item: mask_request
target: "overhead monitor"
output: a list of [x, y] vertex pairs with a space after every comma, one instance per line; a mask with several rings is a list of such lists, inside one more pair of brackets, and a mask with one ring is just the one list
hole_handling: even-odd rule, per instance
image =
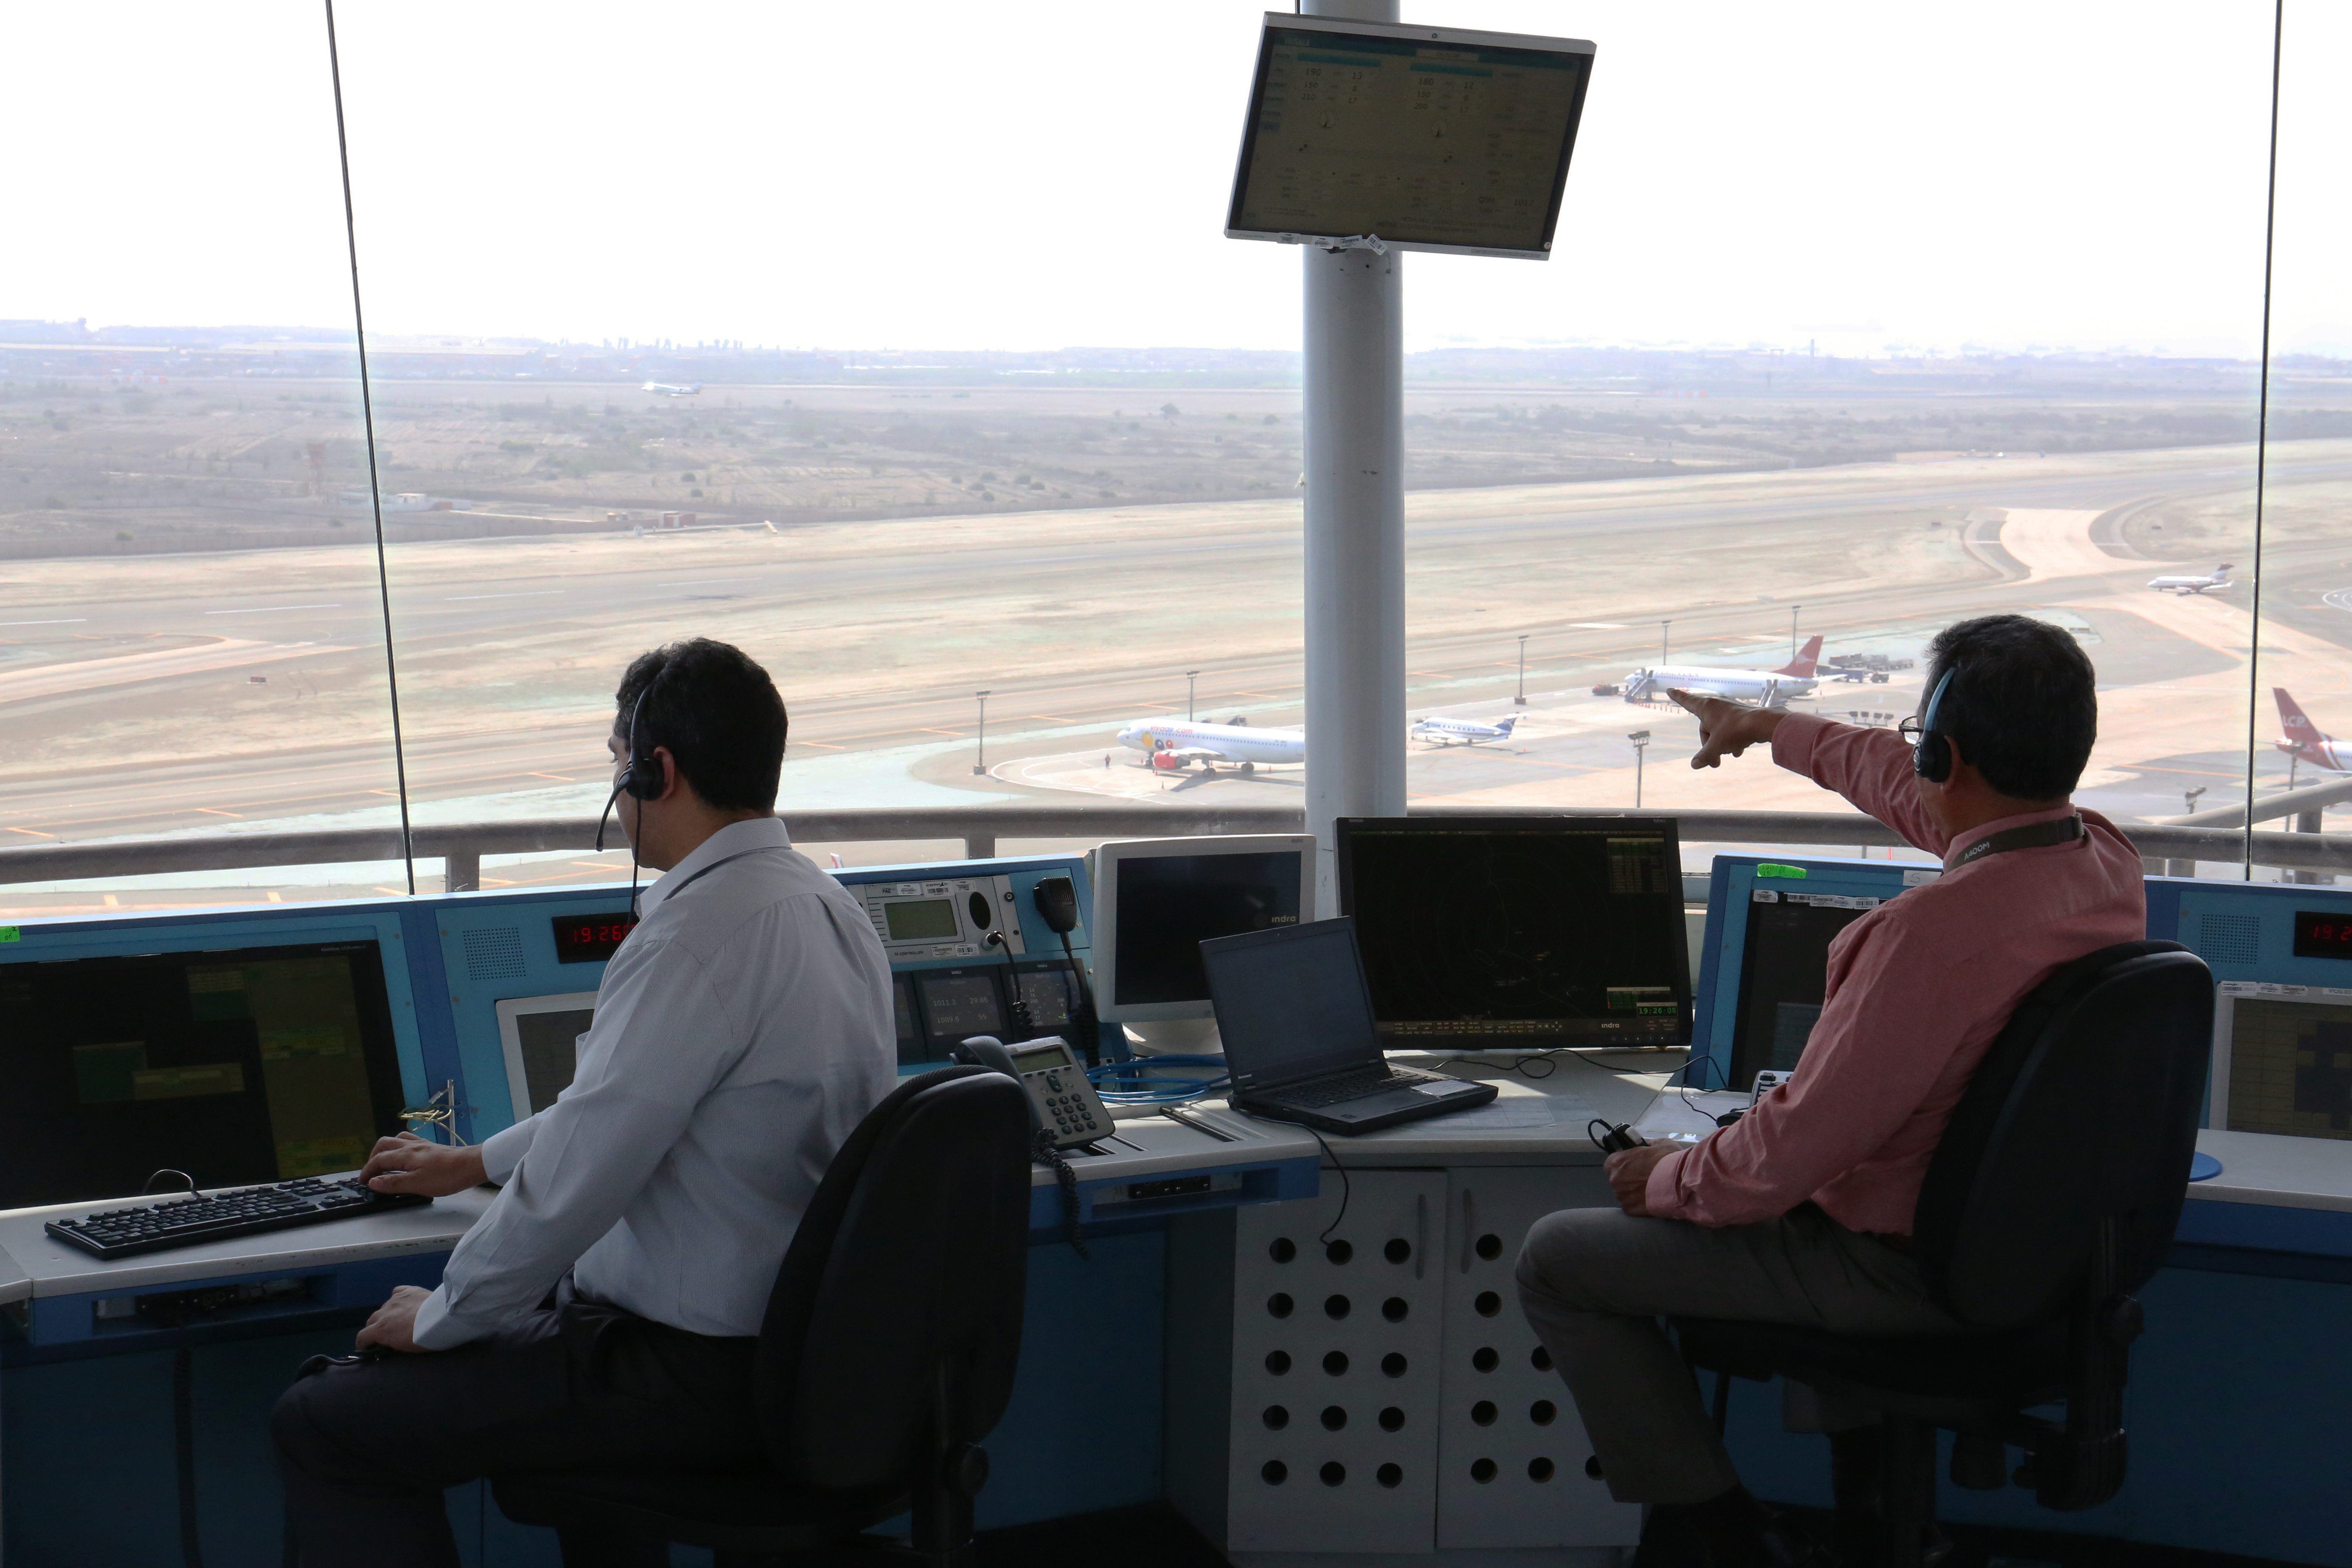
[[1267, 13], [1225, 229], [1229, 237], [1301, 243], [1370, 237], [1401, 248], [1529, 258], [1549, 256], [1595, 49], [1588, 41]]
[[572, 1080], [577, 1063], [576, 1041], [592, 1025], [597, 992], [585, 992], [500, 1000], [495, 1007], [514, 1120], [519, 1121], [548, 1108]]
[[1340, 912], [1354, 918], [1382, 1047], [1390, 1050], [1537, 1051], [1611, 1044], [1682, 1046], [1691, 1039], [1692, 1009], [1677, 835], [1672, 819], [1530, 817], [1342, 818], [1336, 825]]
[[1311, 835], [1259, 835], [1110, 841], [1097, 849], [1093, 866], [1095, 989], [1098, 1017], [1122, 1023], [1211, 1018], [1214, 1015], [1198, 945], [1203, 941], [1312, 921], [1315, 840]]
[[0, 1208], [137, 1194], [159, 1169], [184, 1172], [205, 1189], [353, 1170], [363, 1163], [376, 1138], [399, 1131], [403, 1100], [382, 957], [374, 941], [112, 956], [0, 966]]
[[2352, 989], [2226, 981], [2217, 986], [2208, 1126], [2222, 1130], [2319, 1139], [2352, 1140]]

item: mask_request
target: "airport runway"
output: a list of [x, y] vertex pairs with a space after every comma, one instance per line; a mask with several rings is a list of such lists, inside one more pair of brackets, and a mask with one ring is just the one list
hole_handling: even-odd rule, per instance
[[[1142, 713], [1182, 711], [1185, 668], [1201, 668], [1200, 716], [1297, 720], [1297, 503], [1272, 501], [820, 528], [767, 541], [525, 541], [401, 546], [393, 562], [409, 791], [421, 814], [465, 820], [468, 804], [597, 784], [611, 685], [628, 650], [695, 629], [788, 652], [769, 658], [793, 707], [794, 758], [871, 754], [877, 802], [902, 781], [1007, 795], [1075, 787], [1053, 759], [1101, 758], [1112, 730]], [[1655, 735], [1642, 773], [1644, 804], [1810, 805], [1763, 768], [1693, 777], [1681, 717], [1581, 692], [1654, 657], [1666, 616], [1676, 662], [1780, 663], [1792, 597], [1830, 649], [1911, 656], [1935, 627], [1969, 613], [2023, 608], [2080, 622], [2108, 690], [2098, 799], [2128, 815], [2168, 815], [2187, 779], [2231, 799], [2245, 727], [2245, 589], [2183, 609], [2137, 585], [2171, 564], [2112, 554], [2084, 522], [2131, 502], [2247, 492], [2252, 474], [2243, 447], [1418, 493], [1409, 497], [1413, 712], [1508, 712], [1516, 633], [1532, 633], [1523, 744], [1414, 752], [1416, 797], [1559, 804], [1633, 799], [1632, 728]], [[382, 810], [397, 789], [383, 698], [383, 617], [366, 551], [13, 564], [0, 582], [0, 837], [29, 844]], [[2274, 544], [2266, 558], [2265, 681], [2292, 685], [2324, 727], [2352, 733], [2346, 674], [2352, 616], [2326, 598], [2352, 585], [2344, 545]], [[2352, 447], [2317, 445], [2273, 455], [2273, 485], [2352, 479]], [[1992, 508], [2071, 520], [2002, 531], [2011, 561], [1959, 548], [1962, 519]], [[1915, 692], [1902, 684], [1824, 687], [1823, 711], [1908, 711]], [[1296, 799], [1296, 779], [1160, 781], [1144, 793], [1185, 801], [1206, 788]], [[989, 688], [990, 776], [972, 779], [968, 753], [979, 688]]]

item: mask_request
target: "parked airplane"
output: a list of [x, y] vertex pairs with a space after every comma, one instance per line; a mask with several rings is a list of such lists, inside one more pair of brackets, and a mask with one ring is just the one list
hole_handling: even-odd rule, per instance
[[1773, 670], [1698, 666], [1662, 666], [1633, 669], [1624, 679], [1621, 692], [1627, 701], [1637, 701], [1654, 692], [1660, 695], [1675, 688], [1736, 700], [1753, 700], [1767, 708], [1782, 707], [1790, 698], [1811, 694], [1820, 683], [1818, 660], [1823, 638], [1818, 634], [1808, 639], [1795, 659]]
[[678, 384], [647, 382], [641, 386], [641, 391], [673, 397], [698, 395], [702, 389], [702, 384]]
[[1260, 765], [1299, 765], [1305, 762], [1304, 732], [1294, 729], [1262, 729], [1243, 724], [1222, 724], [1154, 720], [1136, 721], [1117, 733], [1120, 743], [1149, 753], [1148, 766], [1174, 771], [1198, 761], [1206, 773], [1213, 773], [1215, 763], [1234, 763], [1245, 774]]
[[2231, 569], [2231, 563], [2221, 563], [2209, 576], [2176, 575], [2158, 576], [2147, 583], [2147, 588], [2186, 595], [2200, 595], [2210, 590], [2232, 586], [2228, 575]]
[[1434, 716], [1424, 719], [1412, 725], [1409, 732], [1412, 737], [1447, 746], [1457, 740], [1473, 746], [1482, 741], [1506, 740], [1510, 738], [1519, 715], [1504, 717], [1498, 723], [1491, 724]]
[[2352, 741], [2339, 741], [2321, 731], [2284, 688], [2273, 689], [2285, 736], [2273, 743], [2294, 760], [2326, 772], [2352, 773]]

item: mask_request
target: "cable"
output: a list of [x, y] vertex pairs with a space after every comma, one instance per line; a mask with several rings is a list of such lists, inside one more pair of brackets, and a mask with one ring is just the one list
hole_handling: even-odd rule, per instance
[[1341, 1176], [1343, 1186], [1342, 1203], [1333, 1220], [1318, 1237], [1318, 1245], [1328, 1245], [1333, 1232], [1337, 1230], [1344, 1219], [1351, 1200], [1351, 1183], [1346, 1167], [1339, 1162], [1320, 1132], [1311, 1127], [1306, 1127], [1307, 1131], [1316, 1139], [1324, 1155]]
[[1040, 1127], [1034, 1131], [1033, 1139], [1033, 1159], [1054, 1172], [1060, 1195], [1064, 1238], [1081, 1259], [1090, 1261], [1090, 1255], [1079, 1234], [1080, 1204], [1075, 1172], [1053, 1141], [1052, 1133]]
[[2247, 668], [2249, 689], [2243, 828], [2242, 880], [2252, 881], [2257, 721], [2256, 713], [2260, 679], [2260, 619], [2263, 586], [2263, 505], [2266, 488], [2267, 431], [2271, 361], [2273, 272], [2284, 0], [2278, 0], [2274, 10], [2273, 75], [2271, 89], [2262, 321], [2262, 339], [2252, 546], [2253, 576], [2249, 616], [2250, 646]]
[[1229, 1073], [1204, 1079], [1159, 1075], [1150, 1069], [1161, 1066], [1223, 1067], [1224, 1058], [1218, 1056], [1172, 1054], [1118, 1061], [1087, 1068], [1087, 1079], [1107, 1104], [1146, 1105], [1179, 1104], [1200, 1099], [1230, 1084]]
[[183, 1185], [177, 1190], [193, 1194], [196, 1190], [196, 1184], [191, 1173], [173, 1168], [163, 1168], [152, 1173], [142, 1188], [139, 1196], [152, 1195], [156, 1190], [156, 1184], [159, 1180], [167, 1176], [179, 1178]]

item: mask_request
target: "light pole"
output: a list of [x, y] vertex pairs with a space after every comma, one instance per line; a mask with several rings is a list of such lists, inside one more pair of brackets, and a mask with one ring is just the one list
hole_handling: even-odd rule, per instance
[[1672, 619], [1661, 620], [1661, 657], [1660, 663], [1663, 668], [1669, 660], [1670, 653], [1669, 630]]
[[1528, 634], [1517, 634], [1518, 669], [1517, 692], [1515, 696], [1515, 706], [1524, 707], [1527, 702], [1524, 688], [1525, 682], [1525, 655]]
[[1185, 671], [1188, 686], [1187, 709], [1188, 722], [1194, 721], [1194, 694], [1196, 679], [1201, 672], [1196, 669]]
[[1629, 732], [1628, 738], [1636, 752], [1636, 795], [1634, 805], [1637, 810], [1641, 808], [1642, 795], [1643, 764], [1644, 750], [1651, 741], [1651, 731], [1643, 730]]
[[2184, 802], [2186, 810], [2191, 813], [2195, 812], [2197, 800], [2207, 792], [2207, 786], [2194, 786], [2184, 791]]
[[1798, 654], [1798, 634], [1800, 605], [1791, 605], [1790, 659], [1793, 663]]
[[975, 763], [971, 770], [974, 775], [985, 774], [984, 752], [985, 703], [991, 690], [983, 689], [976, 692], [979, 714], [976, 733]]

